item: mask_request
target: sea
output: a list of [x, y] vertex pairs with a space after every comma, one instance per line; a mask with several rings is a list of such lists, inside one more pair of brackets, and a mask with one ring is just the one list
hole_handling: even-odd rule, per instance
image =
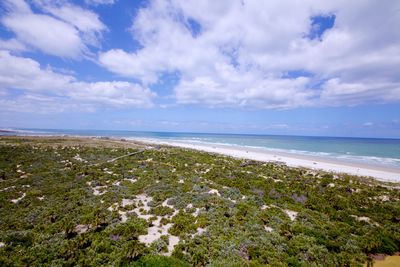
[[221, 134], [199, 133], [163, 132], [120, 131], [108, 130], [77, 130], [55, 129], [2, 129], [10, 132], [0, 132], [0, 135], [18, 135], [67, 136], [79, 136], [102, 137], [119, 138], [141, 140], [145, 141], [150, 140], [173, 142], [190, 143], [213, 145], [227, 145], [245, 148], [254, 148], [268, 151], [269, 152], [281, 152], [312, 156], [349, 162], [360, 163], [378, 166], [395, 168], [400, 170], [400, 139], [374, 138], [336, 137], [306, 136], [268, 135], [242, 134]]

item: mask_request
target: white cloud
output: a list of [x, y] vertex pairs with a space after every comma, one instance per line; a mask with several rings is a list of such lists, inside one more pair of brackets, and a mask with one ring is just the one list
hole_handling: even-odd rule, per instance
[[[173, 92], [178, 103], [214, 106], [238, 106], [254, 108], [289, 108], [314, 105], [356, 105], [368, 103], [382, 103], [400, 101], [400, 78], [397, 71], [400, 67], [400, 35], [396, 32], [400, 25], [400, 2], [396, 1], [348, 1], [233, 1], [167, 1], [155, 0], [139, 11], [132, 24], [132, 36], [143, 46], [137, 50], [132, 52], [114, 49], [99, 54], [99, 62], [109, 70], [120, 75], [141, 79], [146, 84], [156, 83], [162, 73], [169, 72], [177, 72], [180, 76], [180, 81]], [[310, 40], [307, 36], [312, 27], [311, 16], [336, 15], [335, 26], [324, 32], [320, 39]], [[286, 74], [296, 70], [311, 73], [311, 76], [289, 77]], [[190, 24], [194, 19], [201, 26], [195, 31]]]
[[214, 76], [204, 76], [187, 79], [183, 78], [175, 90], [178, 103], [187, 104], [204, 104], [210, 106], [235, 106], [257, 108], [287, 108], [305, 105], [312, 96], [312, 92], [306, 91], [304, 86], [309, 82], [309, 78], [301, 77], [294, 79], [280, 79], [276, 77], [263, 77], [262, 73], [254, 71], [241, 73], [231, 66], [226, 64], [222, 65], [216, 64], [215, 69], [216, 70]]
[[89, 5], [101, 5], [108, 4], [106, 5], [113, 4], [117, 1], [115, 0], [85, 0], [85, 3]]
[[6, 40], [1, 40], [0, 38], [0, 49], [2, 49], [14, 51], [19, 52], [26, 51], [27, 49], [25, 45], [16, 39], [14, 38]]
[[351, 106], [359, 105], [365, 103], [371, 102], [380, 103], [387, 103], [400, 101], [400, 84], [397, 82], [387, 82], [373, 81], [362, 83], [364, 82], [345, 82], [338, 78], [328, 80], [323, 86], [320, 100], [321, 98], [321, 104], [325, 105], [338, 106], [343, 102]]
[[38, 62], [31, 59], [12, 55], [6, 51], [0, 51], [0, 87], [3, 93], [9, 90], [20, 90], [23, 94], [15, 96], [5, 93], [7, 97], [3, 97], [2, 102], [2, 109], [13, 107], [19, 111], [23, 111], [21, 107], [27, 107], [26, 111], [37, 111], [32, 107], [50, 107], [46, 110], [52, 111], [54, 109], [63, 111], [65, 106], [83, 107], [83, 110], [92, 110], [101, 106], [121, 108], [131, 107], [136, 108], [144, 108], [153, 106], [152, 100], [156, 95], [149, 89], [136, 84], [120, 81], [94, 82], [89, 83], [77, 80], [74, 76], [57, 73], [50, 69], [43, 69]]
[[49, 5], [47, 1], [36, 1], [36, 6], [51, 15], [34, 13], [30, 8], [28, 4], [21, 0], [16, 0], [12, 1], [6, 0], [5, 4], [7, 8], [5, 13], [1, 18], [1, 22], [6, 28], [14, 33], [18, 42], [47, 54], [57, 56], [76, 59], [89, 53], [88, 45], [98, 46], [101, 34], [106, 28], [101, 22], [96, 14], [92, 12], [70, 4], [62, 6]]
[[101, 22], [97, 14], [93, 12], [74, 5], [69, 4], [57, 5], [52, 1], [48, 2], [43, 0], [38, 2], [38, 5], [45, 11], [49, 13], [55, 17], [75, 27], [79, 31], [81, 36], [83, 40], [86, 44], [98, 46], [102, 31], [106, 30], [106, 26]]
[[69, 99], [64, 97], [48, 96], [39, 95], [37, 94], [27, 93], [20, 96], [10, 99], [4, 98], [0, 100], [0, 112], [4, 113], [5, 112], [18, 113], [23, 112], [27, 113], [46, 114], [51, 114], [63, 112], [94, 112], [96, 109], [94, 104], [88, 103], [80, 103], [74, 102]]
[[374, 126], [374, 123], [372, 122], [366, 122], [362, 125], [365, 127], [370, 127]]

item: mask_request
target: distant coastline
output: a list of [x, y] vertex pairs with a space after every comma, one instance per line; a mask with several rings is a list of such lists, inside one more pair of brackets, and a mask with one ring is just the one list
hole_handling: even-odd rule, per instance
[[21, 129], [1, 128], [0, 135], [35, 136], [66, 136], [122, 139], [184, 147], [241, 158], [247, 158], [262, 161], [279, 161], [294, 167], [304, 167], [314, 169], [320, 169], [331, 172], [345, 172], [353, 175], [368, 176], [387, 181], [400, 181], [400, 139], [340, 137], [322, 137], [263, 135], [229, 134], [189, 133], [157, 132], [116, 131], [106, 130], [81, 130]]
[[197, 142], [157, 139], [155, 138], [131, 137], [124, 138], [112, 136], [88, 136], [64, 134], [60, 135], [55, 134], [49, 135], [45, 135], [35, 134], [31, 132], [27, 132], [29, 136], [46, 137], [67, 137], [82, 138], [83, 141], [85, 138], [106, 139], [128, 142], [149, 144], [152, 145], [162, 145], [178, 147], [212, 153], [220, 154], [236, 158], [247, 159], [265, 162], [274, 162], [278, 164], [284, 164], [291, 167], [301, 167], [316, 171], [318, 170], [335, 173], [344, 173], [357, 176], [370, 177], [380, 181], [391, 182], [400, 182], [400, 167], [393, 166], [382, 166], [365, 163], [349, 161], [345, 159], [332, 159], [324, 157], [286, 152], [277, 150], [267, 150], [260, 148], [240, 146], [231, 144], [203, 143]]

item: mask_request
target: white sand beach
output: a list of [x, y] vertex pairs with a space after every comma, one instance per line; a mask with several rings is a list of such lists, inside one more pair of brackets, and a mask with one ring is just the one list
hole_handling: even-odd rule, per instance
[[354, 175], [372, 177], [378, 180], [388, 182], [400, 182], [400, 169], [383, 166], [378, 166], [360, 163], [351, 162], [347, 162], [343, 160], [336, 160], [319, 157], [290, 153], [270, 151], [260, 149], [218, 144], [208, 144], [158, 140], [152, 139], [133, 138], [131, 140], [161, 145], [168, 145], [172, 146], [192, 149], [231, 156], [237, 158], [248, 159], [267, 162], [281, 162], [293, 167], [303, 167], [318, 170], [322, 170], [337, 173], [346, 173]]

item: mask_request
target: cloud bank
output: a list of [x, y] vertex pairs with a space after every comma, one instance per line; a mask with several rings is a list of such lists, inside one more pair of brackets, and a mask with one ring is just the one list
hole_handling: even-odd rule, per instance
[[[97, 108], [105, 107], [124, 108], [128, 107], [132, 108], [148, 108], [153, 106], [152, 99], [157, 95], [149, 89], [136, 84], [123, 81], [117, 81], [89, 82], [80, 81], [73, 76], [58, 73], [49, 68], [42, 68], [39, 63], [31, 59], [15, 56], [6, 51], [0, 51], [0, 88], [8, 88], [1, 90], [3, 94], [0, 100], [1, 110], [32, 112], [57, 112], [77, 110], [78, 111], [93, 111]], [[19, 91], [25, 92], [19, 95]]]
[[[117, 48], [99, 53], [99, 62], [107, 69], [121, 76], [139, 78], [145, 85], [157, 82], [163, 73], [174, 72], [180, 74], [180, 81], [174, 89], [173, 95], [178, 104], [195, 104], [216, 107], [276, 108], [293, 108], [307, 106], [336, 106], [396, 102], [400, 101], [400, 77], [397, 71], [400, 67], [400, 35], [396, 32], [400, 27], [400, 1], [303, 1], [179, 1], [160, 1], [151, 2], [134, 17], [131, 28], [132, 38], [140, 43], [141, 47], [135, 51], [127, 51]], [[334, 19], [333, 25], [326, 29], [314, 21], [324, 21], [324, 17]]]
[[[192, 105], [215, 108], [266, 109], [293, 109], [303, 107], [352, 106], [375, 104], [400, 103], [400, 33], [400, 2], [391, 0], [379, 1], [316, 1], [312, 0], [292, 1], [221, 0], [217, 1], [153, 0], [137, 7], [129, 25], [114, 24], [106, 25], [95, 11], [100, 6], [111, 9], [118, 4], [113, 0], [85, 0], [82, 6], [67, 1], [33, 0], [29, 2], [21, 0], [4, 0], [2, 4], [1, 24], [7, 33], [0, 38], [0, 99], [3, 110], [15, 110], [19, 107], [25, 107], [29, 111], [37, 111], [35, 103], [41, 103], [40, 110], [53, 112], [71, 109], [93, 111], [97, 109], [166, 107], [179, 105], [186, 106]], [[50, 58], [49, 63], [55, 58], [62, 62], [73, 62], [79, 71], [79, 62], [90, 62], [113, 76], [103, 79], [102, 74], [93, 73], [94, 79], [86, 81], [76, 75], [68, 75], [42, 62]], [[105, 38], [114, 32], [129, 34], [132, 45], [125, 45], [117, 38], [111, 42]], [[165, 78], [172, 74], [177, 80], [167, 92], [161, 91], [160, 85], [169, 83]]]
[[[107, 29], [94, 12], [82, 8], [78, 6], [67, 3], [57, 5], [57, 1], [52, 1], [38, 0], [34, 3], [43, 13], [34, 13], [29, 5], [25, 2], [21, 0], [5, 0], [4, 4], [6, 11], [5, 16], [1, 17], [1, 22], [6, 28], [14, 33], [16, 38], [8, 41], [8, 47], [12, 50], [17, 49], [23, 45], [50, 55], [66, 58], [76, 59], [89, 55], [89, 46], [98, 46], [101, 38], [101, 33]], [[14, 44], [15, 49], [12, 47], [10, 42], [19, 42]]]

